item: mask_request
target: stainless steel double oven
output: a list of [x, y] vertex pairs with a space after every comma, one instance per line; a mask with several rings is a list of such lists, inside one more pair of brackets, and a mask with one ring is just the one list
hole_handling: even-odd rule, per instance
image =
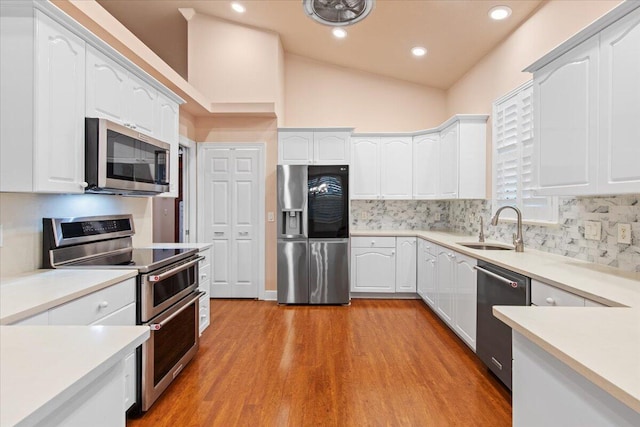
[[138, 270], [136, 297], [136, 325], [149, 325], [151, 332], [150, 338], [137, 351], [137, 401], [127, 412], [134, 416], [149, 409], [155, 401], [194, 356], [199, 349], [199, 298], [202, 293], [198, 292], [198, 265], [200, 260], [195, 249], [140, 249], [132, 247], [133, 223], [131, 215], [115, 215], [98, 217], [43, 219], [43, 268], [56, 268], [134, 269]]

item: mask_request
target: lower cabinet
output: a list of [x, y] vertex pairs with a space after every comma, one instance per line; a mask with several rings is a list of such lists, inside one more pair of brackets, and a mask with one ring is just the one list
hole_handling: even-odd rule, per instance
[[418, 242], [417, 271], [418, 294], [434, 311], [469, 347], [475, 351], [476, 337], [477, 274], [474, 267], [477, 263], [476, 259], [458, 253], [420, 238]]
[[199, 304], [199, 314], [200, 318], [199, 323], [199, 333], [201, 336], [203, 332], [210, 324], [210, 288], [211, 266], [211, 249], [207, 248], [199, 252], [200, 256], [205, 257], [199, 263], [199, 291], [206, 293], [200, 297]]
[[[59, 326], [63, 325], [120, 326], [136, 325], [135, 297], [136, 281], [134, 277], [82, 297], [15, 323], [13, 325], [46, 325]], [[135, 403], [136, 395], [136, 361], [135, 350], [126, 356], [118, 369], [123, 373], [119, 378], [124, 378], [124, 396], [123, 407], [125, 411]], [[72, 424], [76, 425], [88, 425], [86, 424]], [[116, 414], [119, 418], [122, 414]], [[102, 425], [111, 425], [107, 423]]]
[[351, 292], [360, 293], [416, 294], [417, 277], [416, 273], [417, 269], [417, 239], [413, 237], [373, 237], [360, 236], [351, 238]]

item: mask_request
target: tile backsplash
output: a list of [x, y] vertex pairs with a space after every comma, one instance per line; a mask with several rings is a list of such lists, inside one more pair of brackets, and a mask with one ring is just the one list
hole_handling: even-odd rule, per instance
[[[559, 223], [550, 226], [527, 224], [523, 226], [525, 247], [605, 265], [616, 267], [622, 270], [640, 272], [640, 194], [604, 197], [559, 198]], [[352, 214], [352, 225], [354, 229], [446, 229], [476, 236], [479, 232], [479, 216], [484, 218], [486, 238], [511, 243], [516, 227], [514, 222], [501, 221], [496, 227], [489, 225], [491, 214], [491, 200], [415, 201], [358, 201], [351, 202]], [[584, 221], [599, 221], [602, 227], [602, 235], [599, 241], [584, 239]], [[631, 224], [631, 244], [617, 244], [617, 223]], [[440, 220], [435, 220], [439, 214]]]

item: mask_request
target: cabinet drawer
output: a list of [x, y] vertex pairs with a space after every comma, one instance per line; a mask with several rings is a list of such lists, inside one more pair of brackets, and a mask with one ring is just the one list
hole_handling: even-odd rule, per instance
[[396, 244], [396, 237], [364, 236], [360, 236], [356, 237], [351, 237], [351, 244], [352, 248], [371, 248], [378, 247], [391, 248], [395, 248]]
[[120, 309], [92, 323], [91, 322], [91, 326], [97, 325], [112, 326], [131, 326], [136, 324], [136, 318], [135, 303], [131, 303]]
[[421, 247], [422, 245], [423, 250], [432, 255], [436, 256], [438, 251], [438, 246], [434, 243], [430, 241], [424, 239], [420, 239], [421, 243], [422, 241]]
[[49, 310], [49, 320], [51, 325], [88, 325], [97, 321], [117, 311], [127, 305], [135, 302], [135, 291], [136, 279], [132, 278], [115, 285], [93, 293], [53, 309]]
[[581, 297], [571, 293], [532, 279], [531, 288], [531, 300], [532, 304], [540, 306], [585, 306], [585, 299]]

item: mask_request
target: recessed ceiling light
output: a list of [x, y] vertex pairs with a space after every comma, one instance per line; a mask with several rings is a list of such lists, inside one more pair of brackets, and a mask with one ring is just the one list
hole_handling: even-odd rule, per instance
[[502, 20], [507, 18], [511, 15], [512, 11], [509, 7], [505, 6], [498, 6], [491, 8], [489, 11], [489, 15], [492, 19], [497, 20]]
[[241, 4], [236, 2], [232, 2], [231, 5], [232, 9], [237, 12], [240, 13], [244, 13], [246, 10], [246, 8], [242, 5]]
[[332, 30], [333, 35], [337, 38], [345, 38], [347, 35], [347, 31], [342, 28], [337, 27]]
[[423, 47], [418, 46], [411, 48], [411, 52], [414, 56], [419, 57], [426, 55], [427, 51], [427, 49]]

